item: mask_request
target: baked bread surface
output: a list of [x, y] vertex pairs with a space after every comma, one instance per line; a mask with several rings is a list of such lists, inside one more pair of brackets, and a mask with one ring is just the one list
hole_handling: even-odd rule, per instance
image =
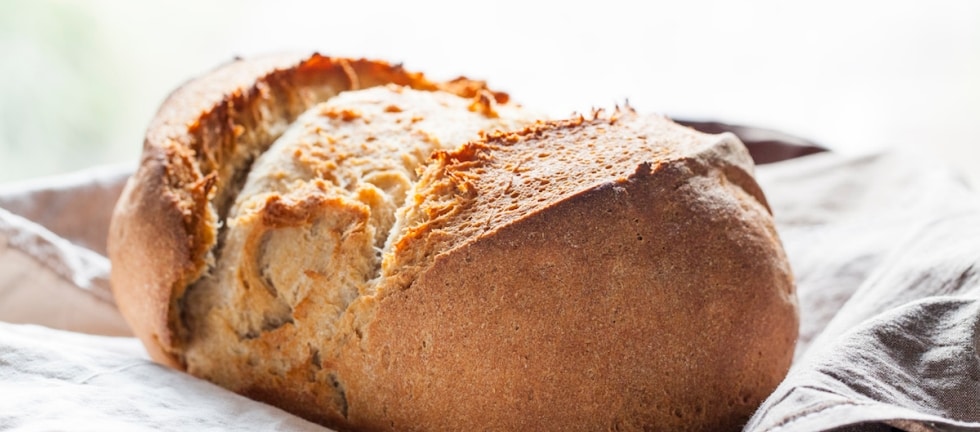
[[[311, 57], [233, 63], [171, 96], [148, 133], [143, 163], [121, 199], [110, 234], [113, 286], [122, 311], [155, 359], [332, 427], [359, 430], [456, 430], [737, 429], [781, 380], [789, 367], [798, 328], [793, 279], [746, 149], [732, 134], [709, 135], [628, 110], [545, 123], [474, 81], [437, 84], [385, 64]], [[199, 121], [181, 128], [177, 119], [196, 115]]]
[[[456, 148], [486, 130], [512, 129], [533, 123], [535, 118], [517, 107], [494, 104], [492, 112], [473, 108], [474, 101], [444, 92], [420, 91], [393, 85], [343, 93], [305, 112], [255, 163], [226, 219], [221, 251], [212, 270], [189, 287], [184, 297], [184, 323], [189, 331], [182, 355], [189, 371], [241, 392], [276, 392], [280, 386], [293, 387], [304, 400], [295, 404], [316, 407], [309, 415], [333, 424], [343, 420], [347, 412], [345, 384], [332, 365], [339, 361], [338, 352], [352, 335], [353, 321], [368, 314], [378, 287], [395, 278], [382, 271], [383, 262], [392, 259], [388, 237], [396, 222], [396, 211], [405, 203], [423, 165], [436, 150]], [[295, 382], [278, 382], [273, 377], [296, 376]]]
[[249, 170], [250, 165], [303, 111], [344, 91], [392, 83], [422, 90], [442, 90], [464, 97], [473, 97], [484, 105], [507, 102], [507, 94], [489, 92], [482, 82], [460, 79], [444, 83], [432, 83], [421, 74], [405, 71], [402, 67], [376, 61], [287, 54], [235, 60], [181, 86], [165, 100], [148, 128], [140, 166], [125, 188], [113, 214], [108, 242], [108, 252], [113, 265], [111, 277], [115, 297], [122, 313], [155, 360], [180, 368], [181, 342], [187, 337], [181, 319], [183, 291], [213, 266], [220, 227]]

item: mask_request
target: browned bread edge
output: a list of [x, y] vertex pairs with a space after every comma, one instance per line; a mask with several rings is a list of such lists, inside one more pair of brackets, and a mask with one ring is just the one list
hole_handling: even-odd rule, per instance
[[[128, 183], [117, 204], [110, 227], [107, 250], [112, 263], [111, 284], [119, 309], [154, 360], [178, 368], [183, 368], [180, 356], [182, 333], [180, 300], [185, 289], [208, 269], [211, 252], [219, 243], [217, 226], [248, 169], [248, 164], [278, 136], [269, 124], [290, 123], [311, 105], [341, 91], [393, 83], [421, 90], [445, 90], [463, 97], [492, 98], [499, 102], [507, 101], [507, 94], [487, 90], [484, 83], [461, 78], [443, 83], [430, 82], [422, 74], [405, 71], [401, 66], [373, 60], [334, 58], [319, 55], [296, 55], [286, 54], [235, 60], [181, 86], [166, 99], [148, 127], [140, 166]], [[242, 138], [257, 129], [262, 133], [248, 148], [243, 148]]]

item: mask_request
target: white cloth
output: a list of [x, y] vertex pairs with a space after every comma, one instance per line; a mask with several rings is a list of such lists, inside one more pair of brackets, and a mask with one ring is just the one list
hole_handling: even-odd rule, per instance
[[[801, 334], [792, 371], [745, 427], [753, 431], [826, 430], [843, 427], [850, 430], [980, 430], [980, 198], [944, 168], [915, 153], [901, 152], [854, 157], [825, 153], [758, 167], [758, 176], [770, 202], [797, 280], [801, 309]], [[95, 335], [125, 335], [127, 331], [108, 294], [104, 240], [110, 206], [128, 172], [114, 167], [47, 182], [0, 187], [0, 221], [0, 322], [0, 361], [0, 429], [47, 430], [202, 430], [325, 430], [277, 409], [249, 400], [192, 377], [152, 364], [135, 338]]]
[[96, 336], [50, 329], [33, 325], [0, 324], [0, 430], [49, 431], [85, 430], [98, 431], [124, 430], [129, 431], [202, 431], [206, 430], [227, 431], [250, 430], [275, 431], [316, 431], [324, 429], [273, 407], [250, 400], [209, 383], [151, 362], [137, 339]]

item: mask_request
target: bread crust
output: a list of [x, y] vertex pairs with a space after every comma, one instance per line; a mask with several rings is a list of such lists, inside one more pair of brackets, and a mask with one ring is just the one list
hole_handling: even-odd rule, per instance
[[184, 290], [207, 270], [219, 241], [217, 225], [230, 205], [251, 161], [274, 141], [289, 123], [311, 106], [343, 91], [393, 83], [421, 90], [444, 90], [465, 97], [488, 97], [504, 103], [508, 95], [487, 90], [483, 82], [461, 78], [445, 83], [430, 82], [422, 74], [405, 71], [401, 66], [377, 61], [325, 57], [319, 54], [301, 55], [283, 54], [244, 60], [239, 58], [181, 86], [166, 99], [148, 127], [140, 166], [125, 188], [114, 212], [108, 239], [108, 253], [112, 263], [111, 282], [118, 307], [154, 360], [178, 368], [184, 368], [180, 355], [182, 341], [181, 300]]
[[[798, 319], [793, 279], [764, 196], [752, 176], [753, 164], [744, 146], [732, 134], [706, 135], [654, 116], [642, 117], [630, 111], [538, 124], [517, 132], [487, 134], [457, 150], [439, 152], [431, 159], [397, 228], [375, 289], [361, 292], [339, 316], [326, 340], [294, 340], [292, 331], [304, 322], [285, 321], [212, 352], [228, 351], [227, 359], [189, 361], [186, 352], [210, 341], [187, 326], [186, 290], [213, 268], [225, 243], [220, 230], [253, 162], [305, 109], [342, 91], [392, 83], [421, 90], [441, 90], [475, 100], [469, 111], [493, 117], [492, 102], [506, 103], [507, 95], [488, 91], [483, 83], [462, 79], [442, 84], [378, 61], [335, 59], [314, 55], [238, 60], [182, 87], [167, 99], [148, 130], [141, 166], [125, 188], [111, 223], [109, 242], [113, 289], [122, 313], [156, 361], [209, 378], [216, 367], [222, 369], [222, 385], [334, 428], [364, 430], [640, 430], [714, 430], [739, 428], [788, 371], [797, 335]], [[308, 228], [330, 202], [293, 200], [289, 205], [272, 196], [258, 214], [275, 227]], [[248, 356], [274, 362], [285, 353], [292, 355], [283, 370], [257, 368]], [[259, 247], [238, 250], [250, 264]]]
[[350, 423], [365, 430], [391, 430], [391, 425], [426, 425], [418, 430], [738, 430], [782, 379], [790, 365], [797, 335], [797, 313], [793, 280], [762, 194], [751, 175], [751, 162], [732, 135], [724, 135], [702, 151], [655, 165], [642, 164], [627, 179], [597, 185], [442, 253], [409, 286], [380, 300], [358, 343], [349, 345], [340, 369], [349, 403]]

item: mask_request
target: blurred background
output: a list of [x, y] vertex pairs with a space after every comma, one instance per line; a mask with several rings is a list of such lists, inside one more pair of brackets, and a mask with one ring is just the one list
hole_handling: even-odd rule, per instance
[[909, 1], [736, 2], [720, 1], [651, 2], [624, 1], [542, 2], [499, 0], [475, 3], [434, 1], [350, 2], [246, 1], [2, 0], [0, 12], [0, 182], [43, 176], [109, 163], [137, 163], [145, 127], [164, 97], [182, 82], [234, 57], [282, 50], [317, 51], [331, 55], [379, 58], [400, 63], [439, 79], [464, 75], [489, 80], [492, 87], [510, 92], [516, 101], [557, 116], [628, 101], [641, 112], [661, 112], [678, 118], [707, 119], [772, 128], [798, 135], [845, 153], [869, 152], [895, 146], [919, 147], [944, 159], [980, 187], [980, 67], [980, 0]]

